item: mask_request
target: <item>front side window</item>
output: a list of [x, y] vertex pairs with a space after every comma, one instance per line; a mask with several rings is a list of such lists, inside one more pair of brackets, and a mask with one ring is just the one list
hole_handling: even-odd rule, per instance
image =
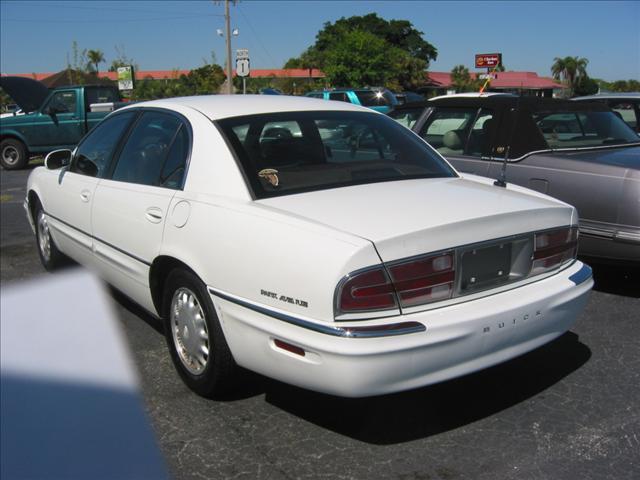
[[77, 93], [74, 91], [62, 91], [54, 94], [50, 101], [44, 109], [54, 109], [58, 113], [75, 113], [77, 105]]
[[146, 185], [161, 185], [161, 173], [171, 145], [181, 124], [180, 120], [173, 115], [149, 111], [144, 113], [135, 126], [120, 154], [112, 176], [113, 180]]
[[422, 115], [423, 109], [421, 108], [414, 109], [409, 109], [395, 110], [387, 114], [402, 125], [412, 130], [412, 128]]
[[548, 147], [552, 149], [597, 147], [611, 145], [620, 145], [639, 142], [638, 136], [613, 112], [597, 111], [584, 111], [572, 112], [563, 111], [559, 112], [538, 112], [533, 114], [533, 119], [544, 138]]
[[437, 107], [424, 124], [420, 131], [419, 135], [443, 155], [458, 154], [464, 153], [466, 139], [477, 115], [477, 108], [449, 108]]
[[635, 130], [638, 126], [638, 119], [637, 121], [634, 105], [633, 103], [626, 101], [610, 101], [609, 104], [610, 108], [626, 123]]
[[105, 174], [117, 146], [122, 136], [135, 116], [136, 112], [131, 111], [117, 114], [106, 119], [93, 129], [84, 139], [79, 146], [70, 167], [70, 171], [89, 176], [102, 178]]
[[[450, 177], [456, 173], [426, 145], [411, 132], [386, 116], [373, 113], [320, 111], [316, 112], [289, 112], [235, 117], [217, 121], [236, 154], [256, 197], [261, 198], [367, 183], [419, 178]], [[268, 131], [287, 128], [288, 133]]]

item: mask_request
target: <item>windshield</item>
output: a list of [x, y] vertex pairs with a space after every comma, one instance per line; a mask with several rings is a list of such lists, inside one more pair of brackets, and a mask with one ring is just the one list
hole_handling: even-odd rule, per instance
[[262, 198], [359, 184], [420, 178], [456, 177], [454, 170], [447, 164], [427, 145], [414, 134], [389, 118], [375, 113], [337, 111], [320, 111], [316, 112], [290, 112], [245, 116], [219, 120], [218, 123], [239, 160], [256, 198]]
[[410, 129], [411, 129], [418, 120], [424, 110], [423, 108], [408, 109], [404, 109], [398, 110], [394, 110], [387, 115], [392, 118], [402, 125]]
[[556, 112], [540, 112], [532, 114], [534, 121], [540, 130], [549, 148], [554, 149], [592, 147], [618, 145], [640, 142], [638, 135], [618, 116], [613, 112], [596, 111]]

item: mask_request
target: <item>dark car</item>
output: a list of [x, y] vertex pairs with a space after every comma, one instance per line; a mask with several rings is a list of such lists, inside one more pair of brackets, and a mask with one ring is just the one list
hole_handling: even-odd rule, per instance
[[602, 93], [588, 96], [573, 98], [572, 101], [598, 101], [604, 103], [621, 117], [631, 128], [640, 134], [640, 93], [634, 92], [632, 93]]
[[483, 97], [461, 97], [454, 96], [397, 108], [389, 115], [413, 130], [435, 148], [461, 172], [498, 179], [506, 164], [506, 180], [557, 198], [577, 207], [580, 217], [580, 254], [611, 260], [640, 262], [640, 138], [613, 112], [602, 103], [565, 101], [532, 97], [491, 96]]
[[394, 93], [399, 105], [403, 105], [409, 103], [424, 101], [425, 97], [417, 93], [413, 92], [403, 92], [399, 93]]

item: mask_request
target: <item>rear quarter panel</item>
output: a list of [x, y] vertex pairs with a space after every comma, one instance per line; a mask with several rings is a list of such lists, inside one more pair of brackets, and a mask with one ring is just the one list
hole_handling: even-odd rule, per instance
[[[354, 270], [381, 263], [370, 241], [333, 230], [323, 225], [273, 211], [267, 207], [258, 206], [252, 202], [242, 202], [209, 195], [190, 195], [182, 192], [175, 195], [169, 210], [161, 254], [174, 257], [189, 265], [207, 285], [224, 293], [268, 307], [285, 311], [300, 317], [330, 322], [334, 319], [333, 303], [335, 287], [344, 275]], [[187, 211], [187, 224], [180, 225]]]

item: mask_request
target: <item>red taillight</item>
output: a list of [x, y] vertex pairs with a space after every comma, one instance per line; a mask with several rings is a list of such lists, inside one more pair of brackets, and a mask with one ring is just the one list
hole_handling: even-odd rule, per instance
[[421, 258], [389, 266], [389, 271], [402, 307], [408, 307], [440, 300], [451, 298], [453, 291], [455, 276], [453, 251]]
[[535, 246], [531, 271], [531, 275], [539, 274], [557, 267], [566, 262], [574, 259], [577, 253], [578, 231], [578, 227], [568, 227], [546, 232], [536, 233], [535, 238]]
[[375, 269], [353, 274], [342, 284], [339, 293], [339, 308], [341, 312], [346, 313], [397, 308], [397, 305], [394, 288], [382, 266]]
[[341, 313], [350, 313], [398, 308], [398, 300], [400, 306], [408, 307], [440, 300], [451, 298], [453, 291], [455, 276], [453, 251], [440, 254], [424, 257], [390, 265], [387, 267], [391, 278], [390, 280], [383, 266], [351, 275], [340, 287], [338, 294], [338, 306]]

